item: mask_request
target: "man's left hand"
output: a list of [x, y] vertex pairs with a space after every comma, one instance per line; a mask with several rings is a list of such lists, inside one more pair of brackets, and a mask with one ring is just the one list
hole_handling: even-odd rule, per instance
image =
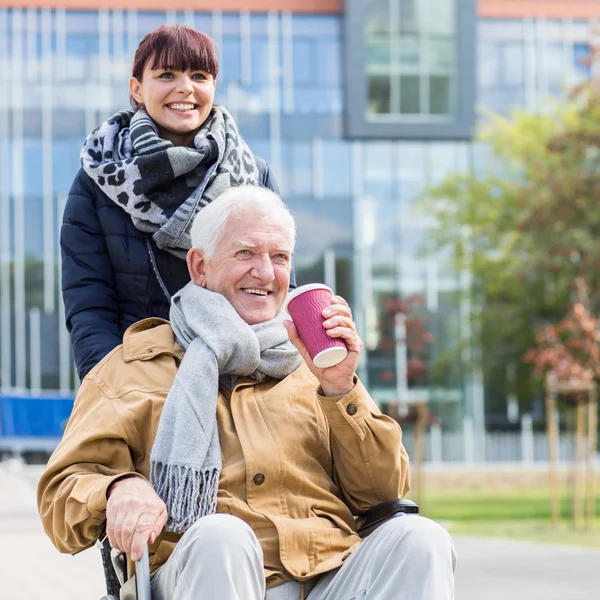
[[323, 325], [330, 337], [335, 338], [341, 338], [346, 344], [348, 353], [345, 359], [337, 365], [327, 368], [319, 368], [314, 365], [306, 348], [301, 339], [293, 322], [289, 320], [283, 321], [290, 339], [302, 356], [310, 370], [318, 379], [325, 396], [343, 396], [349, 393], [355, 385], [354, 380], [363, 344], [357, 333], [355, 324], [352, 318], [352, 314], [347, 302], [341, 296], [332, 296], [331, 305], [322, 312], [326, 320]]

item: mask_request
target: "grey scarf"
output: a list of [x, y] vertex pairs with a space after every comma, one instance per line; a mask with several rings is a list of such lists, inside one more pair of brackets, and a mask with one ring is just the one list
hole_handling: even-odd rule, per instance
[[209, 117], [195, 137], [194, 148], [175, 146], [170, 142], [159, 137], [157, 126], [143, 108], [135, 112], [130, 109], [121, 111], [99, 126], [88, 137], [81, 152], [82, 168], [107, 196], [130, 215], [134, 225], [139, 230], [151, 234], [158, 247], [184, 259], [191, 245], [189, 233], [193, 219], [199, 210], [229, 188], [246, 184], [257, 185], [259, 172], [253, 155], [239, 133], [233, 118], [223, 107], [214, 107]]
[[167, 531], [185, 532], [199, 517], [216, 512], [218, 484], [221, 467], [221, 455], [216, 415], [219, 375], [245, 375], [261, 381], [267, 376], [282, 380], [301, 364], [301, 357], [290, 341], [283, 325], [285, 311], [281, 311], [273, 320], [251, 326], [244, 322], [224, 296], [207, 290], [191, 282], [173, 297], [170, 312], [171, 324], [178, 342], [187, 350], [164, 406], [151, 454], [150, 480], [157, 493], [166, 504], [168, 514]]

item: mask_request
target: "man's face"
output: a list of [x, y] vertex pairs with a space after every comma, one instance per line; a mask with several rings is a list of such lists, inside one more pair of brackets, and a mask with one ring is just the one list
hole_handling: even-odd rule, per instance
[[210, 260], [206, 260], [198, 249], [192, 249], [188, 258], [192, 280], [197, 284], [226, 297], [241, 317], [250, 325], [270, 320], [276, 316], [285, 301], [289, 286], [291, 267], [292, 241], [287, 230], [277, 222], [276, 218], [258, 218], [254, 211], [247, 210], [230, 217], [225, 226], [225, 232]]

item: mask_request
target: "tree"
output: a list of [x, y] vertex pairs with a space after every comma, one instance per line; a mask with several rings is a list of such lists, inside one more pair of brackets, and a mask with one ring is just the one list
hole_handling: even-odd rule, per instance
[[568, 381], [588, 382], [600, 377], [600, 321], [588, 311], [589, 298], [585, 283], [580, 277], [576, 282], [575, 300], [569, 307], [567, 315], [558, 325], [546, 324], [536, 329], [536, 347], [529, 350], [523, 357], [524, 361], [533, 363], [537, 374], [553, 373], [559, 380]]
[[[401, 313], [405, 315], [407, 359], [407, 383], [412, 386], [422, 384], [428, 372], [428, 345], [433, 342], [433, 336], [427, 329], [427, 318], [424, 307], [424, 298], [416, 293], [405, 298], [394, 296], [384, 296], [381, 300], [381, 310], [378, 328], [380, 335], [377, 351], [393, 356], [396, 350], [395, 325], [396, 314]], [[396, 374], [395, 370], [387, 369], [378, 372], [379, 380], [383, 382], [396, 382]]]
[[593, 316], [600, 312], [600, 95], [591, 82], [574, 91], [563, 105], [553, 105], [550, 111], [536, 115], [517, 110], [508, 117], [489, 115], [486, 125], [480, 130], [479, 140], [490, 147], [492, 158], [486, 168], [463, 174], [452, 174], [428, 191], [422, 206], [435, 220], [432, 236], [434, 250], [450, 249], [453, 268], [472, 272], [473, 284], [469, 292], [475, 309], [471, 315], [475, 338], [463, 341], [481, 349], [481, 363], [488, 382], [509, 364], [518, 365], [516, 392], [522, 405], [528, 406], [531, 395], [538, 386], [530, 365], [522, 362], [522, 356], [536, 344], [535, 329], [544, 323], [557, 324], [567, 312], [574, 281], [581, 276], [589, 288], [589, 310]]

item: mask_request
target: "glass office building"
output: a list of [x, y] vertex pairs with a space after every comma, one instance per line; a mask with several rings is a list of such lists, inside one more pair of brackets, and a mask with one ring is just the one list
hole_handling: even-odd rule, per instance
[[[0, 370], [2, 394], [71, 395], [78, 386], [60, 297], [59, 234], [62, 210], [72, 181], [78, 169], [80, 147], [88, 132], [127, 103], [132, 55], [142, 35], [163, 23], [184, 23], [212, 35], [219, 50], [221, 63], [216, 100], [231, 111], [251, 149], [269, 162], [281, 186], [283, 197], [296, 215], [299, 232], [296, 262], [298, 282], [324, 281], [350, 300], [366, 349], [360, 373], [379, 402], [389, 402], [398, 396], [397, 365], [391, 307], [395, 299], [418, 295], [424, 300], [418, 311], [435, 337], [424, 358], [427, 364], [457, 343], [467, 323], [468, 306], [456, 302], [459, 291], [469, 285], [469, 273], [454, 273], [440, 257], [423, 253], [429, 227], [427, 216], [414, 210], [414, 201], [426, 185], [440, 180], [449, 170], [466, 169], [484, 160], [484, 149], [468, 140], [475, 111], [483, 108], [507, 113], [515, 105], [542, 111], [547, 97], [557, 96], [586, 73], [591, 27], [586, 21], [522, 19], [504, 20], [479, 18], [470, 24], [457, 16], [457, 1], [428, 0], [429, 10], [415, 0], [370, 1], [373, 16], [360, 33], [366, 40], [360, 62], [348, 59], [346, 14], [155, 12], [130, 10], [0, 9]], [[409, 380], [409, 395], [431, 401], [445, 428], [457, 428], [464, 414], [472, 416], [476, 427], [485, 427], [483, 384], [479, 373], [466, 371], [458, 358], [443, 374]], [[366, 90], [362, 109], [348, 83], [354, 70]], [[460, 44], [471, 35], [474, 52]]]

